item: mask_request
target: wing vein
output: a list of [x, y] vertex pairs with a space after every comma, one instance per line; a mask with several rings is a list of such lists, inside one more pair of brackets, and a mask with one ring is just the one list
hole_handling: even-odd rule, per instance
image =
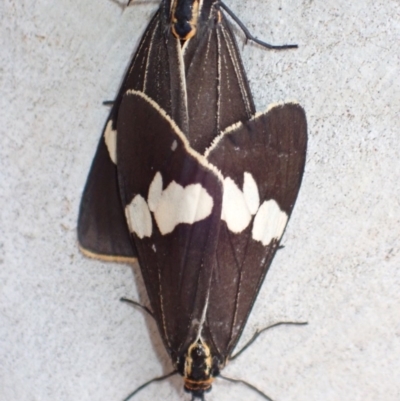
[[226, 28], [221, 25], [220, 28], [225, 39], [227, 47], [234, 69], [240, 89], [242, 96], [248, 115], [251, 116], [252, 112], [251, 105], [249, 99], [247, 95], [246, 86], [244, 82], [240, 73], [242, 69], [241, 68], [240, 62], [237, 57], [237, 53], [235, 48], [235, 44], [231, 41], [229, 36], [226, 32]]

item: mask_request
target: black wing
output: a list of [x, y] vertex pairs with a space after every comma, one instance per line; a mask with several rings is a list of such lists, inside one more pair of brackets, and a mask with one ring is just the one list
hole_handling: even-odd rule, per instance
[[142, 273], [155, 318], [166, 347], [175, 363], [179, 354], [197, 337], [205, 317], [204, 310], [209, 293], [211, 276], [214, 267], [222, 200], [222, 181], [218, 172], [205, 158], [191, 149], [187, 141], [176, 125], [157, 104], [142, 93], [129, 91], [125, 96], [121, 104], [117, 127], [118, 173], [122, 202], [137, 250]]
[[[165, 1], [159, 10], [148, 25], [119, 92], [105, 126], [95, 155], [82, 198], [78, 222], [78, 238], [82, 251], [89, 256], [112, 260], [129, 260], [136, 257], [135, 247], [130, 239], [122, 210], [118, 188], [116, 166], [110, 157], [105, 140], [107, 136], [111, 142], [115, 141], [117, 119], [122, 98], [127, 90], [140, 90], [158, 103], [173, 119], [190, 140], [192, 147], [202, 153], [211, 143], [218, 133], [235, 122], [247, 120], [256, 111], [235, 39], [228, 23], [215, 4], [210, 7], [205, 7], [199, 23], [197, 35], [186, 43], [183, 49], [184, 71], [179, 41], [169, 33], [169, 19]], [[186, 84], [181, 78], [186, 75]]]
[[[240, 336], [262, 283], [276, 251], [292, 210], [300, 187], [306, 156], [307, 130], [304, 110], [297, 104], [290, 103], [275, 106], [268, 111], [243, 124], [238, 124], [230, 128], [220, 136], [206, 155], [209, 161], [220, 169], [224, 177], [224, 196], [222, 212], [222, 222], [218, 241], [217, 258], [217, 266], [213, 273], [204, 337], [207, 342], [213, 344], [215, 353], [223, 360], [230, 356]], [[227, 330], [219, 330], [221, 322], [226, 323]]]
[[180, 73], [183, 69], [180, 53], [180, 44], [172, 35], [166, 36], [166, 27], [169, 23], [164, 1], [159, 10], [148, 25], [137, 51], [132, 61], [105, 126], [95, 155], [82, 198], [78, 222], [78, 239], [82, 250], [86, 255], [108, 260], [124, 261], [135, 258], [137, 253], [129, 235], [118, 189], [117, 172], [115, 161], [115, 147], [116, 127], [121, 100], [127, 90], [141, 90], [158, 103], [174, 120], [182, 130], [187, 130], [186, 95]]
[[137, 252], [131, 240], [122, 207], [118, 186], [116, 165], [112, 161], [108, 150], [102, 135], [94, 158], [81, 201], [78, 222], [78, 239], [81, 251], [87, 256], [112, 261], [129, 261], [136, 258]]
[[184, 45], [183, 50], [188, 97], [189, 129], [187, 136], [193, 148], [202, 154], [209, 147], [212, 141], [219, 133], [232, 124], [241, 121], [247, 121], [255, 112], [255, 108], [251, 93], [235, 38], [231, 30], [229, 23], [218, 7], [217, 3], [213, 2], [211, 9], [204, 6], [204, 11], [200, 17], [196, 35]]

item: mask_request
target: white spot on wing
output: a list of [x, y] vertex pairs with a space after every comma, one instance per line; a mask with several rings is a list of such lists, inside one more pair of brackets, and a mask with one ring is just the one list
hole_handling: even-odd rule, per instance
[[240, 233], [248, 226], [251, 220], [251, 214], [244, 195], [235, 183], [230, 177], [226, 177], [223, 185], [224, 189], [221, 219], [225, 221], [229, 230], [235, 233]]
[[126, 206], [125, 211], [126, 217], [130, 232], [135, 233], [139, 238], [150, 237], [152, 233], [152, 223], [150, 211], [146, 202], [144, 198], [140, 195], [136, 195], [133, 199], [130, 204]]
[[171, 146], [171, 150], [174, 151], [176, 150], [177, 146], [177, 142], [178, 141], [174, 140]]
[[117, 164], [117, 148], [116, 144], [117, 138], [117, 131], [112, 129], [113, 120], [109, 120], [106, 126], [104, 134], [104, 139], [111, 159], [114, 164]]
[[173, 180], [162, 193], [154, 213], [155, 220], [160, 231], [163, 235], [171, 233], [178, 224], [183, 223], [192, 224], [202, 220], [210, 215], [213, 207], [213, 200], [204, 188], [199, 184], [193, 184], [183, 187]]
[[153, 213], [156, 209], [162, 194], [162, 190], [163, 182], [160, 172], [157, 172], [154, 177], [153, 180], [150, 185], [148, 193], [148, 202], [149, 208]]
[[268, 201], [264, 201], [258, 211], [253, 224], [252, 235], [253, 239], [261, 242], [265, 247], [274, 239], [279, 239], [282, 235], [288, 220], [287, 214], [281, 210], [279, 206], [275, 200], [272, 199]]
[[250, 212], [253, 216], [257, 211], [260, 204], [260, 199], [257, 185], [253, 177], [250, 173], [246, 172], [244, 174], [244, 178], [243, 191], [246, 202]]

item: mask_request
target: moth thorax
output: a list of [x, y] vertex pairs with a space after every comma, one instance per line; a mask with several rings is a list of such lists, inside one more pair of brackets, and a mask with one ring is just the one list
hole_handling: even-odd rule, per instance
[[191, 392], [195, 396], [199, 396], [204, 392], [210, 390], [214, 377], [214, 373], [212, 367], [212, 358], [210, 348], [200, 338], [199, 340], [190, 345], [185, 356], [184, 365], [184, 386], [185, 390]]
[[196, 34], [197, 26], [197, 22], [199, 14], [199, 0], [174, 0], [172, 5], [171, 14], [171, 28], [173, 33], [178, 39], [183, 40], [188, 40]]

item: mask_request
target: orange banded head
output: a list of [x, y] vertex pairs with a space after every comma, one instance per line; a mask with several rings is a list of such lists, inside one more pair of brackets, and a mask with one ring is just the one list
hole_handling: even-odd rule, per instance
[[214, 380], [214, 379], [219, 373], [218, 361], [212, 357], [211, 351], [208, 345], [200, 338], [190, 345], [180, 363], [178, 369], [183, 376], [184, 380], [184, 389], [192, 394], [193, 398], [204, 399], [204, 393], [210, 391]]
[[188, 40], [196, 34], [197, 28], [197, 24], [199, 16], [200, 11], [199, 0], [174, 0], [172, 5], [171, 12], [171, 28], [173, 33], [178, 39], [183, 40]]

